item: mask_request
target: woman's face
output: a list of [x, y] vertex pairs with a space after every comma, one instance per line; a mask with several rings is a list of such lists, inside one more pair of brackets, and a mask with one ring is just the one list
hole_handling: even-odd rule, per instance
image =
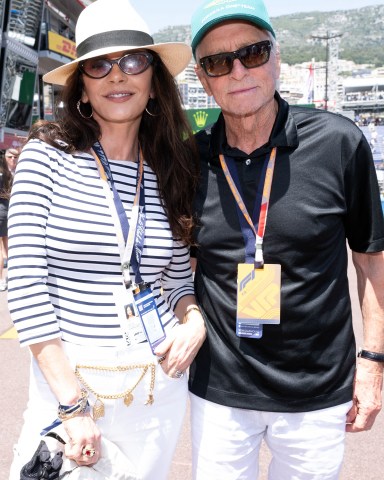
[[[93, 111], [93, 118], [99, 123], [101, 130], [110, 124], [127, 124], [136, 122], [140, 122], [143, 113], [147, 105], [150, 96], [153, 96], [152, 83], [153, 67], [150, 65], [146, 70], [139, 74], [131, 75], [124, 73], [117, 64], [113, 64], [111, 71], [105, 77], [98, 79], [91, 78], [84, 74], [82, 76], [84, 86], [81, 101], [85, 103], [90, 103]], [[121, 58], [125, 52], [118, 52], [102, 57], [108, 59], [115, 60]]]

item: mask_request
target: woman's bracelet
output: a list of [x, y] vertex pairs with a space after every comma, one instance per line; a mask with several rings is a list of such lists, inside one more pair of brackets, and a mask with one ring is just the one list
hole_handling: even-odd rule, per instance
[[194, 305], [187, 307], [187, 308], [182, 321], [183, 324], [187, 322], [189, 313], [192, 311], [198, 311], [200, 314], [201, 316], [201, 312], [200, 308]]
[[88, 392], [84, 389], [82, 389], [80, 398], [78, 400], [74, 405], [68, 406], [63, 405], [59, 404], [58, 409], [58, 418], [62, 421], [67, 420], [84, 413], [88, 410], [89, 406], [88, 399]]

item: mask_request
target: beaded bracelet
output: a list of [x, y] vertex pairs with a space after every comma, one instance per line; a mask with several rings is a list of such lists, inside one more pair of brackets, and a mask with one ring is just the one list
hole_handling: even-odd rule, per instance
[[88, 400], [88, 392], [84, 389], [81, 390], [81, 395], [77, 402], [73, 405], [69, 406], [59, 404], [58, 409], [58, 418], [62, 421], [64, 421], [84, 413], [88, 410], [89, 405]]

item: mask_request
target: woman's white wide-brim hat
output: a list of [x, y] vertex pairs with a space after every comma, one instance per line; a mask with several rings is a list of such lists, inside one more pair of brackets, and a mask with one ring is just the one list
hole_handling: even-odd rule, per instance
[[128, 0], [96, 0], [80, 13], [76, 26], [76, 42], [77, 56], [76, 60], [52, 70], [43, 76], [44, 82], [60, 85], [66, 85], [69, 76], [76, 70], [80, 61], [116, 52], [143, 49], [151, 50], [158, 54], [172, 76], [176, 76], [184, 70], [191, 60], [192, 54], [191, 47], [183, 42], [163, 43], [155, 44], [149, 32], [147, 24], [133, 7]]

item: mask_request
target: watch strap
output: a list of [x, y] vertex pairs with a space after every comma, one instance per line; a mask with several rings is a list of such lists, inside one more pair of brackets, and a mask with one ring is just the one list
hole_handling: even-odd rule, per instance
[[383, 362], [384, 364], [384, 353], [379, 353], [366, 350], [362, 349], [359, 349], [358, 353], [358, 357], [374, 361], [379, 362]]

